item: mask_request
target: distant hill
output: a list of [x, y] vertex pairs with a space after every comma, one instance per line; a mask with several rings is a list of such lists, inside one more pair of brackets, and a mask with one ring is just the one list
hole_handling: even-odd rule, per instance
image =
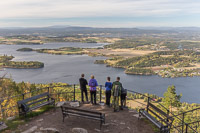
[[149, 27], [129, 28], [99, 28], [85, 27], [65, 26], [56, 25], [54, 26], [45, 27], [25, 28], [27, 27], [19, 28], [21, 27], [0, 28], [0, 36], [4, 36], [21, 35], [31, 35], [50, 36], [70, 36], [83, 34], [83, 36], [86, 35], [94, 36], [111, 37], [127, 37], [136, 35], [147, 34], [153, 34], [170, 33], [189, 32], [187, 31], [194, 32], [199, 32], [200, 34], [200, 28], [198, 27], [173, 27]]

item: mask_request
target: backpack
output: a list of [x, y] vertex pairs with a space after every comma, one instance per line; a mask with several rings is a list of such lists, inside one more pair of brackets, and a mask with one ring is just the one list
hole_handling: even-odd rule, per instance
[[122, 86], [121, 90], [121, 94], [126, 95], [127, 95], [127, 89], [124, 89]]
[[92, 80], [91, 83], [91, 87], [96, 87], [96, 84], [94, 80]]
[[114, 88], [113, 96], [118, 97], [119, 96], [120, 86], [119, 85], [115, 85]]

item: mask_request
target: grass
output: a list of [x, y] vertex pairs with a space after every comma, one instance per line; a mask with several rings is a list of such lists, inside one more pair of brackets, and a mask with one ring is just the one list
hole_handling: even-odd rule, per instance
[[4, 120], [4, 121], [8, 127], [9, 128], [7, 128], [4, 130], [0, 131], [0, 133], [12, 131], [15, 131], [15, 133], [20, 133], [20, 131], [16, 128], [20, 125], [22, 125], [31, 120], [31, 118], [32, 118], [44, 113], [44, 112], [48, 111], [54, 107], [52, 106], [44, 106], [37, 110], [27, 114], [26, 117], [19, 117], [19, 116], [17, 117], [13, 120]]

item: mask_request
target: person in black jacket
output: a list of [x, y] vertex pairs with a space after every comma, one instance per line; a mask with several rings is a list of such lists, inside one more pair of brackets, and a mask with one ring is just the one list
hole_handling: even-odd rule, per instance
[[84, 94], [82, 93], [85, 93], [86, 99], [88, 103], [87, 87], [85, 86], [89, 84], [88, 83], [86, 79], [84, 78], [84, 74], [81, 74], [81, 78], [79, 79], [81, 92], [82, 100], [83, 103], [84, 101]]

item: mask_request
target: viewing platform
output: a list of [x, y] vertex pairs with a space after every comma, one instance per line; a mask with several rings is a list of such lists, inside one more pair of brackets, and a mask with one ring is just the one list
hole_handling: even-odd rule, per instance
[[[142, 119], [138, 119], [138, 112], [134, 110], [125, 109], [118, 112], [113, 112], [113, 108], [111, 107], [99, 105], [83, 104], [81, 104], [78, 108], [92, 111], [96, 111], [100, 112], [105, 113], [105, 122], [100, 131], [99, 124], [101, 122], [93, 120], [77, 117], [72, 116], [66, 117], [64, 123], [62, 120], [62, 115], [61, 108], [56, 108], [56, 110], [52, 109], [51, 110], [40, 115], [32, 118], [32, 120], [28, 122], [24, 125], [19, 126], [17, 130], [21, 132], [27, 133], [31, 129], [35, 130], [32, 132], [42, 132], [43, 129], [47, 128], [51, 128], [55, 129], [61, 133], [73, 133], [73, 131], [75, 131], [75, 128], [80, 128], [84, 129], [89, 133], [107, 133], [148, 133], [154, 133], [153, 129], [152, 128], [147, 122]], [[79, 132], [74, 132], [74, 133], [78, 133]]]

